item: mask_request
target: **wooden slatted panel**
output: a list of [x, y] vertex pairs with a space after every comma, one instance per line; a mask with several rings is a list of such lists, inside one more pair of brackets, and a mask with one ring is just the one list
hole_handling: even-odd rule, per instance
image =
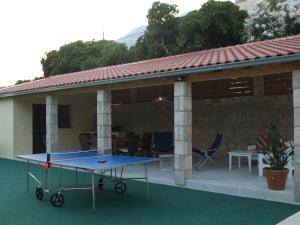
[[207, 81], [197, 82], [193, 83], [193, 99], [197, 99], [220, 98], [227, 98], [245, 96], [252, 96], [253, 94], [253, 78], [239, 78], [235, 79], [218, 80], [214, 81]]
[[[237, 78], [235, 79], [230, 79], [210, 81], [205, 81], [197, 82], [193, 83], [193, 88], [192, 92], [193, 96], [193, 99], [225, 98], [239, 97], [246, 96], [253, 96], [253, 78]], [[275, 95], [288, 94], [292, 93], [292, 79], [291, 74], [281, 74], [277, 75], [269, 75], [264, 77], [264, 91], [265, 95]], [[154, 101], [158, 96], [162, 96], [166, 98], [171, 101], [173, 100], [173, 85], [165, 85], [163, 86], [156, 86], [140, 88], [137, 89], [137, 102], [147, 102]], [[130, 96], [128, 88], [127, 90], [123, 90], [113, 91], [113, 103], [130, 103]]]
[[276, 95], [291, 94], [292, 92], [292, 75], [289, 73], [283, 73], [285, 74], [281, 74], [264, 76], [264, 94], [267, 95]]

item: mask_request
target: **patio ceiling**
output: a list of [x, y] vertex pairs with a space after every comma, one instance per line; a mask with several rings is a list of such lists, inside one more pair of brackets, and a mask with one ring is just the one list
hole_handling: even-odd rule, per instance
[[[218, 80], [210, 81], [206, 81], [194, 82], [193, 85], [192, 95], [194, 100], [202, 99], [223, 98], [227, 98], [247, 96], [254, 96], [254, 77], [246, 77], [244, 78], [238, 78]], [[136, 97], [134, 102], [138, 103], [149, 102], [154, 101], [158, 96], [162, 96], [171, 102], [173, 99], [173, 85], [171, 84], [169, 85], [155, 86], [149, 87], [145, 87], [133, 89], [129, 89], [115, 90], [112, 93], [112, 98], [113, 104], [123, 103], [124, 104], [133, 103], [131, 98], [133, 92]], [[292, 94], [292, 78], [290, 73], [281, 73], [283, 74], [269, 75], [263, 77], [264, 81], [264, 95], [277, 95]]]

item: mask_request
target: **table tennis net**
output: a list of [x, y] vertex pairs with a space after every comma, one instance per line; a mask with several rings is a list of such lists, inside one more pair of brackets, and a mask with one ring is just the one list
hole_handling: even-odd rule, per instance
[[98, 157], [97, 151], [93, 150], [88, 150], [90, 151], [85, 151], [67, 152], [63, 152], [47, 153], [47, 161], [52, 162], [56, 161], [71, 160], [85, 158]]

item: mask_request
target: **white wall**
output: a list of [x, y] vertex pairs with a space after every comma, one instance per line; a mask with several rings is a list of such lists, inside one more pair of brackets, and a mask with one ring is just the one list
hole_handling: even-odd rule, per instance
[[13, 158], [13, 110], [14, 100], [11, 98], [3, 98], [5, 99], [0, 98], [0, 157], [5, 158]]
[[15, 98], [14, 103], [14, 108], [13, 113], [14, 119], [14, 123], [13, 125], [14, 129], [13, 133], [14, 137], [13, 143], [14, 141], [14, 156], [16, 156], [22, 154], [32, 154], [33, 145], [32, 128], [32, 105], [35, 104], [45, 104], [45, 102], [44, 98], [29, 99], [19, 98]]
[[85, 131], [92, 131], [93, 129], [92, 123], [93, 109], [96, 104], [96, 93], [91, 94], [87, 94], [69, 95], [58, 96], [58, 105], [71, 105], [71, 128], [63, 128], [65, 129], [59, 128], [58, 131], [58, 150], [71, 149], [76, 149], [80, 148], [79, 138], [79, 134]]
[[[39, 97], [37, 94], [34, 98], [26, 97], [4, 98], [0, 99], [0, 157], [13, 159], [16, 155], [25, 154], [32, 154], [33, 145], [32, 128], [32, 104], [45, 104], [45, 96]], [[58, 130], [58, 149], [64, 150], [65, 149], [76, 149], [80, 148], [79, 135], [81, 132], [93, 130], [93, 114], [95, 110], [96, 100], [96, 93], [90, 94], [67, 95], [58, 96], [58, 104], [65, 105], [71, 105], [71, 128], [61, 129]]]

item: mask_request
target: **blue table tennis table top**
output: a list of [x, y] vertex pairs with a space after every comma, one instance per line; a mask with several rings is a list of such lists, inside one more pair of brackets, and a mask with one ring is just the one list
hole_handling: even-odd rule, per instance
[[[100, 155], [95, 151], [70, 151], [68, 152], [58, 152], [50, 153], [50, 163], [54, 165], [65, 167], [78, 168], [82, 169], [95, 170], [107, 169], [121, 167], [129, 165], [140, 164], [152, 162], [157, 161], [157, 158], [147, 157], [126, 156], [114, 155]], [[42, 153], [38, 154], [20, 155], [16, 157], [18, 158], [30, 161], [34, 161], [43, 163], [47, 163], [47, 153]]]

